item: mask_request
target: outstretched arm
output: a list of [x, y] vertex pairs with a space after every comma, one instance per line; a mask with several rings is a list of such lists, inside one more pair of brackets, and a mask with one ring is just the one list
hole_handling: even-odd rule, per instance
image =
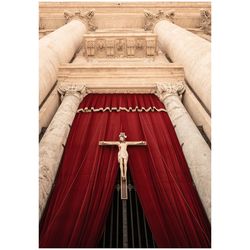
[[116, 141], [99, 141], [99, 145], [101, 146], [110, 145], [117, 145], [120, 143]]
[[139, 145], [143, 146], [147, 145], [147, 142], [145, 141], [136, 141], [132, 142], [127, 142], [127, 145]]

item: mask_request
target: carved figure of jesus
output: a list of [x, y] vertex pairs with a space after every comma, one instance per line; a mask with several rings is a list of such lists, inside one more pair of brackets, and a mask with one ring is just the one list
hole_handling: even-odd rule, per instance
[[[121, 188], [126, 194], [121, 194], [122, 197], [127, 197], [127, 189], [128, 188], [123, 188], [124, 186], [126, 187], [127, 179], [127, 168], [128, 158], [129, 156], [127, 150], [127, 146], [147, 145], [148, 144], [144, 141], [126, 141], [127, 135], [123, 132], [122, 131], [119, 135], [119, 141], [101, 141], [100, 140], [99, 145], [103, 146], [110, 145], [114, 145], [118, 146], [119, 151], [118, 152], [118, 160], [120, 168], [121, 174]], [[121, 198], [124, 199], [128, 199], [126, 198]]]

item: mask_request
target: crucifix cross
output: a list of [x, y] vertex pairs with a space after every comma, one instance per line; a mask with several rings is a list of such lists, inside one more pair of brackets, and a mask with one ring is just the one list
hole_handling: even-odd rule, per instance
[[124, 200], [128, 199], [127, 190], [127, 169], [128, 157], [127, 146], [146, 145], [147, 145], [146, 141], [126, 141], [127, 135], [123, 132], [122, 131], [119, 135], [119, 141], [100, 141], [99, 144], [101, 146], [105, 146], [114, 145], [118, 146], [119, 151], [118, 152], [118, 160], [120, 168], [121, 175], [120, 179], [121, 185], [121, 199]]

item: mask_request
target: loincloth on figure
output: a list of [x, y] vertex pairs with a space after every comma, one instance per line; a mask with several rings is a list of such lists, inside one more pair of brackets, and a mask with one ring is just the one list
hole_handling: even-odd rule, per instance
[[119, 152], [118, 155], [118, 162], [122, 161], [124, 158], [124, 160], [128, 160], [128, 153], [126, 152]]

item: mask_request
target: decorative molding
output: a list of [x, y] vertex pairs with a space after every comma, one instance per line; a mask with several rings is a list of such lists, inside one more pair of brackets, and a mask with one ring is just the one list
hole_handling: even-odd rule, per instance
[[148, 10], [144, 10], [145, 20], [144, 30], [147, 31], [153, 31], [155, 24], [162, 20], [167, 20], [173, 23], [174, 21], [175, 11], [173, 10], [166, 11], [165, 14], [163, 10], [159, 10], [158, 13], [155, 14]]
[[153, 56], [155, 55], [156, 41], [155, 39], [150, 38], [146, 38], [146, 50], [147, 56]]
[[128, 38], [127, 41], [127, 55], [130, 56], [135, 56], [136, 42], [135, 38]]
[[65, 23], [67, 23], [73, 20], [79, 20], [83, 22], [83, 23], [87, 25], [89, 31], [95, 31], [98, 27], [93, 24], [92, 21], [93, 18], [95, 14], [95, 10], [93, 9], [88, 11], [87, 11], [83, 13], [82, 14], [80, 10], [75, 11], [75, 13], [73, 13], [69, 11], [64, 11]]
[[183, 94], [185, 90], [184, 81], [179, 81], [177, 82], [157, 83], [156, 86], [155, 96], [156, 94], [162, 102], [163, 101], [168, 97], [173, 95], [178, 96], [182, 99], [182, 94]]
[[109, 107], [99, 108], [89, 107], [81, 108], [77, 110], [77, 113], [82, 112], [82, 113], [97, 112], [118, 112], [122, 111], [131, 112], [167, 112], [167, 110], [163, 108], [156, 108], [155, 106], [149, 107], [148, 108], [144, 107], [138, 108], [140, 107], [137, 106], [133, 107], [127, 107], [129, 108], [123, 107]]
[[204, 31], [205, 34], [211, 35], [211, 14], [210, 10], [206, 9], [201, 9], [200, 12], [201, 19], [200, 24], [200, 29]]
[[94, 56], [95, 54], [95, 40], [93, 39], [88, 39], [90, 40], [86, 41], [86, 52], [88, 56]]
[[46, 29], [45, 28], [45, 26], [42, 22], [41, 17], [39, 17], [39, 31], [42, 30]]
[[85, 49], [85, 55], [89, 58], [126, 58], [124, 57], [134, 58], [153, 57], [157, 55], [157, 39], [156, 35], [151, 35], [153, 34], [148, 35], [144, 33], [133, 35], [121, 34], [117, 35], [107, 34], [100, 37], [95, 32], [96, 36], [93, 35], [89, 36], [88, 34], [84, 36], [83, 46]]
[[61, 96], [61, 101], [62, 101], [64, 97], [69, 96], [76, 96], [78, 98], [82, 98], [87, 95], [88, 92], [87, 91], [86, 85], [80, 84], [70, 84], [64, 85], [60, 84], [57, 89]]
[[84, 83], [87, 87], [88, 93], [106, 93], [110, 90], [110, 93], [131, 93], [135, 92], [140, 93], [155, 93], [155, 83], [163, 83], [168, 82], [175, 83], [184, 80], [184, 70], [182, 65], [171, 63], [168, 64], [159, 62], [155, 62], [154, 65], [143, 60], [139, 63], [131, 62], [127, 62], [119, 63], [120, 59], [114, 60], [114, 63], [110, 64], [108, 59], [104, 59], [103, 62], [99, 63], [70, 64], [61, 65], [57, 74], [58, 84], [66, 85]]
[[154, 94], [155, 92], [155, 87], [152, 85], [153, 86], [149, 86], [141, 88], [137, 86], [135, 87], [130, 87], [130, 88], [125, 86], [123, 87], [116, 88], [112, 86], [102, 87], [96, 87], [98, 88], [92, 87], [93, 86], [88, 87], [88, 94], [92, 94], [90, 93], [97, 94], [137, 94]]

